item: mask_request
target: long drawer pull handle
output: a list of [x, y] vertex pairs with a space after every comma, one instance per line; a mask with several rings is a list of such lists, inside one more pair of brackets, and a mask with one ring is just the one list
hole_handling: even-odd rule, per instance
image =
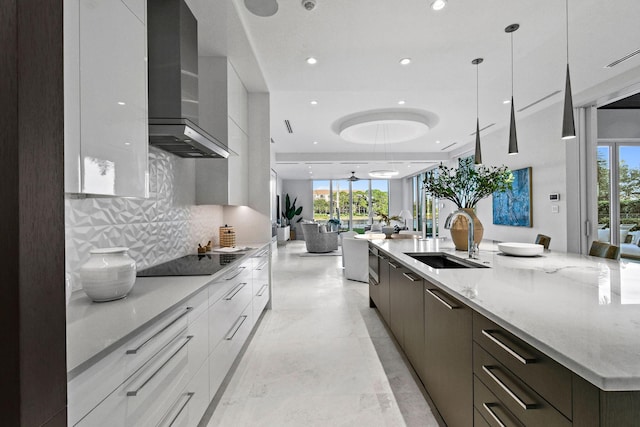
[[256, 295], [256, 296], [260, 297], [263, 296], [264, 293], [268, 287], [268, 284], [263, 284], [263, 286], [261, 287]]
[[492, 331], [483, 329], [481, 333], [494, 343], [504, 350], [510, 355], [523, 364], [528, 364], [533, 363], [537, 360], [533, 357], [524, 356], [519, 353], [511, 348], [506, 344], [492, 334]]
[[139, 387], [133, 390], [127, 391], [126, 395], [129, 397], [133, 396], [137, 396], [140, 391], [170, 362], [188, 343], [194, 336], [190, 335], [186, 337], [184, 342], [163, 362], [160, 367], [153, 372]]
[[192, 307], [186, 307], [184, 311], [161, 329], [154, 334], [142, 343], [135, 349], [130, 349], [126, 350], [126, 354], [136, 354], [147, 344], [169, 328], [179, 320], [186, 315], [194, 308]]
[[239, 291], [246, 286], [246, 283], [242, 282], [244, 283], [240, 283], [227, 294], [223, 299], [228, 301], [232, 300]]
[[400, 267], [400, 266], [393, 263], [389, 261], [388, 263], [392, 268], [396, 269]]
[[458, 306], [452, 305], [450, 304], [432, 290], [426, 288], [426, 292], [436, 299], [438, 301], [451, 310], [461, 308]]
[[415, 282], [421, 281], [421, 278], [417, 278], [413, 276], [409, 273], [403, 273], [403, 276], [410, 280], [410, 281]]
[[536, 405], [534, 404], [526, 403], [519, 397], [502, 381], [492, 372], [490, 367], [483, 365], [482, 368], [485, 373], [497, 384], [520, 406], [525, 410], [535, 409]]
[[378, 286], [379, 284], [374, 278], [370, 276], [369, 278], [370, 280], [370, 284], [374, 286]]
[[241, 315], [236, 321], [225, 338], [225, 340], [232, 340], [237, 332], [240, 328], [248, 316], [246, 315]]
[[[180, 395], [172, 407], [172, 408], [165, 418], [158, 425], [158, 427], [171, 427], [175, 422], [187, 406], [189, 402], [195, 393], [193, 392], [187, 392]], [[184, 399], [186, 397], [185, 401], [179, 407], [180, 400]], [[179, 408], [175, 414], [172, 414], [173, 410], [177, 407]]]
[[484, 408], [489, 414], [496, 422], [501, 427], [506, 427], [506, 426], [499, 418], [496, 413], [492, 410], [490, 405], [486, 403], [481, 404]]
[[243, 266], [239, 266], [237, 270], [236, 269], [237, 273], [230, 277], [227, 277], [226, 280], [231, 280], [238, 276], [238, 275], [242, 273], [242, 269], [243, 270], [247, 267]]
[[265, 266], [266, 265], [267, 265], [268, 260], [265, 260], [259, 264], [255, 269], [256, 270], [262, 270]]

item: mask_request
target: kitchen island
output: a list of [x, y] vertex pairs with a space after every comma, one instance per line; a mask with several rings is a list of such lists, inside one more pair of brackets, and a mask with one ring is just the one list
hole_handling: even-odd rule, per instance
[[[469, 355], [463, 364], [469, 375], [462, 374], [463, 388], [470, 388], [475, 394], [467, 394], [477, 413], [482, 405], [476, 397], [483, 390], [482, 375], [500, 363], [500, 352], [517, 354], [506, 357], [503, 370], [515, 378], [498, 376], [498, 389], [512, 393], [509, 383], [518, 390], [515, 395], [520, 397], [515, 407], [525, 406], [524, 413], [530, 414], [533, 404], [527, 406], [526, 399], [538, 393], [564, 416], [550, 424], [580, 425], [595, 417], [588, 425], [625, 425], [625, 420], [633, 419], [629, 409], [640, 411], [640, 333], [640, 264], [596, 258], [574, 254], [551, 252], [533, 258], [520, 258], [503, 255], [492, 242], [482, 241], [478, 260], [473, 260], [480, 268], [435, 269], [411, 257], [406, 253], [446, 253], [465, 259], [468, 253], [454, 250], [450, 240], [379, 240], [370, 242], [371, 304], [377, 306], [431, 395], [437, 391], [429, 389], [430, 375], [437, 357], [429, 355], [435, 341], [444, 348], [454, 339], [461, 341], [451, 352]], [[542, 366], [542, 357], [561, 378], [548, 392], [518, 381], [529, 374], [519, 374], [517, 365]], [[459, 320], [461, 327], [454, 336], [440, 342], [442, 333], [431, 329], [443, 319], [431, 319], [437, 304], [430, 309], [432, 300], [460, 310], [447, 311], [461, 313], [468, 309], [468, 319], [449, 319], [445, 323], [454, 324]], [[514, 415], [506, 408], [504, 414], [490, 406], [481, 416], [491, 426], [495, 415], [508, 419]], [[494, 355], [498, 360], [477, 366], [488, 347], [496, 343], [498, 349]], [[400, 314], [403, 309], [418, 313], [420, 307], [424, 314], [414, 321]], [[578, 405], [595, 406], [596, 414], [585, 415]], [[530, 352], [540, 353], [540, 358], [519, 357]], [[421, 322], [425, 326], [415, 332], [415, 324]], [[558, 403], [546, 393], [558, 394]], [[511, 367], [510, 360], [524, 359]], [[518, 421], [527, 425], [520, 416], [514, 416]], [[568, 393], [560, 393], [564, 383]], [[416, 290], [423, 286], [420, 298]], [[613, 412], [622, 418], [610, 418]]]

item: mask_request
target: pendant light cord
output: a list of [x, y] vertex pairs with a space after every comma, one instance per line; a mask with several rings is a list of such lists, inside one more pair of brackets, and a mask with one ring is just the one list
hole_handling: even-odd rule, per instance
[[511, 37], [511, 91], [512, 99], [513, 101], [514, 85], [514, 63], [513, 36], [513, 32], [510, 33]]
[[568, 0], [565, 0], [566, 18], [566, 48], [567, 64], [569, 64], [569, 26], [568, 15], [569, 11], [568, 6]]
[[476, 66], [476, 103], [477, 117], [479, 120], [479, 63], [477, 63]]

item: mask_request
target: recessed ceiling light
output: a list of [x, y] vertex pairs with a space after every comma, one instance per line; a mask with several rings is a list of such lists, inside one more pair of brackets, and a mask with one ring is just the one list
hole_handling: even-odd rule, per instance
[[405, 103], [405, 101], [403, 100], [401, 100], [399, 101], [398, 102], [399, 105], [404, 105]]
[[401, 65], [407, 65], [411, 63], [411, 58], [404, 58], [399, 61]]
[[313, 141], [313, 144], [316, 145], [318, 144], [318, 141]]
[[310, 104], [313, 105], [317, 105], [318, 103], [318, 101], [314, 100], [310, 101]]
[[120, 101], [118, 102], [117, 103], [117, 104], [122, 106], [126, 105], [126, 103], [121, 101]]
[[306, 60], [307, 63], [311, 65], [313, 65], [317, 63], [317, 59], [313, 57], [308, 57]]
[[308, 168], [311, 169], [312, 167], [313, 166], [309, 165]]
[[434, 11], [438, 11], [443, 9], [446, 6], [447, 0], [433, 0], [431, 3], [431, 7]]
[[503, 104], [510, 104], [510, 100], [505, 100], [504, 99]]
[[437, 144], [440, 144], [442, 142], [438, 140], [434, 142]]

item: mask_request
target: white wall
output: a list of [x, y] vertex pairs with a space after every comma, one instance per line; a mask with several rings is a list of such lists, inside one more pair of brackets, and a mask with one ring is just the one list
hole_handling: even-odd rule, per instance
[[599, 109], [597, 114], [598, 132], [598, 138], [603, 139], [640, 139], [640, 110], [610, 109]]
[[[305, 180], [282, 180], [281, 203], [281, 211], [283, 211], [285, 207], [285, 197], [288, 193], [292, 204], [297, 197], [296, 207], [302, 206], [303, 210], [301, 214], [304, 219], [311, 220], [313, 219], [313, 185], [312, 180], [307, 179]], [[304, 239], [296, 226], [296, 239], [301, 240], [299, 239]], [[295, 228], [295, 223], [291, 225]], [[293, 221], [297, 221], [296, 217]]]
[[399, 214], [401, 210], [405, 209], [405, 202], [403, 192], [403, 185], [404, 179], [390, 179], [389, 182], [389, 216], [395, 216]]
[[[551, 236], [550, 250], [566, 251], [567, 247], [566, 188], [565, 143], [560, 137], [562, 113], [558, 104], [520, 120], [516, 117], [519, 153], [512, 156], [508, 155], [508, 128], [502, 129], [482, 137], [482, 155], [485, 166], [507, 165], [511, 170], [532, 166], [532, 227], [516, 227], [493, 224], [492, 196], [478, 202], [477, 214], [485, 229], [484, 238], [501, 241], [533, 242], [538, 233]], [[455, 207], [449, 202], [445, 202], [446, 208], [441, 210], [440, 224], [443, 225], [447, 214]], [[560, 193], [560, 201], [552, 203], [549, 200], [549, 193]], [[552, 204], [558, 205], [559, 213], [551, 213]], [[449, 236], [448, 231], [440, 229], [441, 236]]]

